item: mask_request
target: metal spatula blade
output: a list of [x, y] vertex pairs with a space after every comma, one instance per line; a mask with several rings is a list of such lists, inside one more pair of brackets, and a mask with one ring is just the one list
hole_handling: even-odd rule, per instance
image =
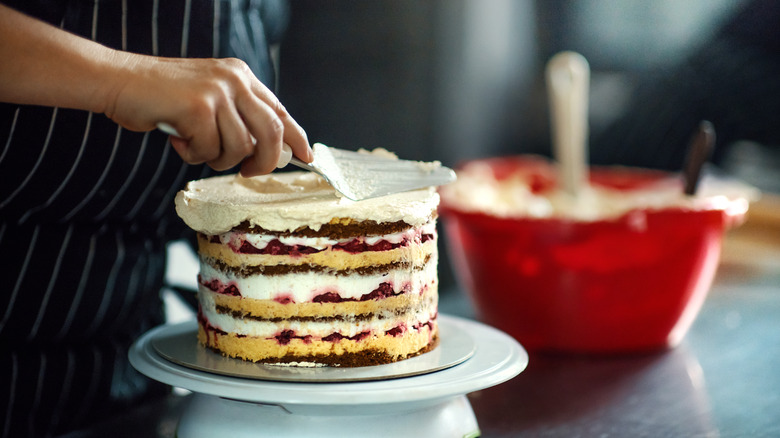
[[[285, 144], [276, 168], [286, 167], [288, 163], [319, 174], [341, 194], [350, 200], [357, 201], [428, 187], [448, 184], [456, 179], [455, 172], [437, 162], [421, 162], [397, 159], [389, 153], [385, 155], [350, 151], [328, 147], [320, 143], [315, 143], [312, 148], [314, 153], [314, 161], [308, 164], [294, 157], [289, 145]], [[181, 137], [176, 129], [168, 123], [159, 122], [157, 128], [170, 135]]]
[[[291, 156], [289, 163], [320, 175], [347, 199], [358, 201], [428, 187], [447, 184], [454, 181], [456, 177], [455, 172], [437, 162], [421, 162], [398, 159], [394, 157], [375, 153], [350, 151], [329, 147], [319, 143], [313, 144], [314, 160], [309, 165]], [[279, 167], [287, 165], [280, 160]]]

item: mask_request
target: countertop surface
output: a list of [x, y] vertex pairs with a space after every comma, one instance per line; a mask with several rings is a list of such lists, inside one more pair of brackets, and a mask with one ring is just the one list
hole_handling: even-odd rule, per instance
[[[760, 206], [745, 225], [728, 233], [716, 279], [699, 315], [682, 343], [674, 349], [641, 355], [598, 357], [532, 354], [527, 369], [510, 381], [468, 395], [484, 438], [530, 436], [563, 437], [780, 437], [780, 219], [777, 204], [771, 204], [769, 209]], [[175, 393], [170, 396], [68, 437], [174, 437], [178, 418], [191, 395]], [[440, 312], [466, 317], [475, 317], [460, 290], [442, 292]]]

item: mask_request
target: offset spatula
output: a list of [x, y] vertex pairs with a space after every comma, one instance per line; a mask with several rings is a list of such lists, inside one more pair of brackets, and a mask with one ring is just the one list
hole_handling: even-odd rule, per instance
[[[350, 151], [328, 147], [320, 143], [313, 144], [314, 161], [308, 164], [294, 157], [289, 146], [285, 144], [277, 168], [282, 168], [290, 164], [319, 174], [340, 193], [349, 200], [358, 201], [433, 186], [443, 185], [454, 181], [456, 177], [455, 172], [437, 162], [421, 162], [398, 159], [389, 154]], [[180, 137], [173, 127], [164, 123], [158, 123], [157, 128], [170, 135]]]
[[393, 156], [388, 156], [366, 152], [356, 152], [328, 147], [320, 143], [315, 143], [312, 148], [314, 153], [314, 161], [308, 165], [289, 154], [291, 164], [319, 174], [346, 198], [356, 201], [427, 187], [443, 185], [456, 180], [454, 171], [437, 163], [421, 162], [397, 159]]

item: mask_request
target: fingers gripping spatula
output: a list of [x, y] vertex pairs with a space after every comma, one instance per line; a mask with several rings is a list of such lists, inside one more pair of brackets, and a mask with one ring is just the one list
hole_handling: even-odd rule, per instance
[[[455, 172], [437, 162], [422, 162], [398, 159], [391, 153], [381, 150], [370, 152], [363, 151], [357, 152], [329, 147], [316, 142], [313, 146], [314, 161], [308, 164], [294, 157], [289, 146], [285, 144], [276, 168], [282, 168], [290, 164], [319, 174], [341, 194], [350, 200], [358, 201], [421, 188], [447, 184], [455, 180]], [[158, 123], [157, 128], [170, 135], [181, 137], [171, 125]]]

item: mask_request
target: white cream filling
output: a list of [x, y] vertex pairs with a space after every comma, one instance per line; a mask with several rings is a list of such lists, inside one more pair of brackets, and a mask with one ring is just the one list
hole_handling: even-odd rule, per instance
[[306, 362], [308, 361], [299, 362], [295, 362], [273, 363], [267, 363], [266, 365], [276, 366], [288, 368], [290, 367], [301, 368], [312, 368], [327, 367], [328, 365], [324, 363]]
[[213, 327], [226, 332], [253, 337], [266, 338], [272, 338], [287, 330], [292, 330], [296, 336], [312, 336], [314, 341], [338, 332], [345, 337], [352, 337], [365, 332], [382, 335], [400, 325], [405, 325], [407, 330], [414, 330], [414, 326], [426, 323], [436, 318], [437, 313], [437, 305], [436, 300], [428, 300], [425, 304], [415, 311], [399, 317], [392, 312], [378, 313], [374, 319], [363, 321], [311, 321], [289, 320], [278, 322], [259, 321], [247, 318], [235, 318], [231, 315], [217, 313], [212, 294], [198, 294], [201, 307], [202, 314]]
[[399, 232], [383, 235], [354, 237], [343, 239], [332, 239], [325, 237], [276, 236], [264, 234], [257, 234], [231, 231], [223, 233], [218, 236], [221, 243], [235, 249], [240, 248], [245, 240], [259, 250], [265, 249], [271, 241], [277, 240], [284, 245], [292, 247], [297, 246], [308, 247], [324, 251], [340, 244], [345, 244], [356, 240], [371, 245], [384, 241], [394, 244], [400, 244], [405, 240], [412, 241], [419, 240], [424, 233], [436, 236], [436, 221], [430, 221], [424, 225]]
[[231, 272], [221, 272], [207, 263], [201, 262], [200, 272], [201, 280], [207, 283], [216, 279], [224, 286], [235, 285], [242, 297], [265, 300], [289, 298], [296, 303], [311, 302], [317, 295], [333, 292], [346, 299], [356, 299], [375, 290], [383, 283], [390, 283], [395, 293], [399, 293], [408, 288], [407, 292], [420, 293], [425, 287], [437, 283], [437, 255], [434, 253], [428, 263], [420, 271], [400, 270], [396, 269], [385, 273], [373, 275], [336, 275], [325, 273], [312, 272], [277, 275], [255, 275], [248, 277], [240, 277]]

